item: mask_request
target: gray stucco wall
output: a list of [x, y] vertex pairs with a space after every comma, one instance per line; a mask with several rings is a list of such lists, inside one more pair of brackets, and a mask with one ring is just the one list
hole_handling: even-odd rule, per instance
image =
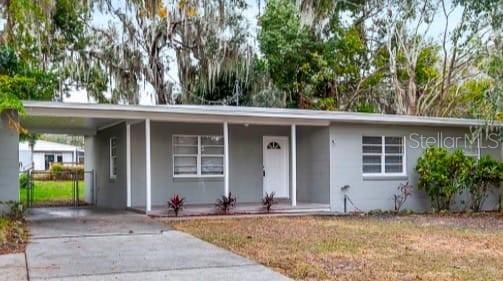
[[330, 204], [330, 148], [329, 127], [297, 127], [297, 202], [304, 202]]
[[[96, 177], [97, 187], [97, 205], [110, 208], [126, 208], [127, 203], [126, 176], [126, 127], [124, 123], [115, 126], [98, 132], [94, 138], [95, 140]], [[109, 163], [110, 159], [109, 146], [110, 137], [116, 137], [117, 139], [118, 158], [117, 167], [117, 176], [114, 180], [110, 178], [110, 170]]]
[[4, 117], [0, 116], [0, 201], [19, 201], [19, 182], [18, 178], [19, 166], [19, 136], [15, 130], [8, 128], [7, 121]]
[[196, 135], [222, 135], [223, 129], [222, 125], [216, 124], [192, 124], [151, 122], [151, 149], [152, 171], [152, 206], [165, 205], [168, 199], [174, 194], [179, 194], [186, 198], [186, 202], [195, 204], [202, 203], [212, 203], [220, 196], [224, 193], [224, 187], [223, 178], [173, 178], [172, 155], [172, 136], [177, 134]]
[[[177, 134], [196, 135], [223, 135], [223, 124], [195, 124], [156, 122], [151, 122], [152, 179], [152, 206], [165, 205], [167, 200], [175, 193], [185, 197], [188, 204], [201, 204], [214, 203], [224, 192], [224, 177], [210, 178], [174, 178], [172, 163], [172, 136]], [[230, 191], [237, 195], [238, 202], [260, 202], [262, 195], [262, 136], [289, 136], [290, 128], [286, 126], [259, 126], [229, 125], [229, 155]], [[144, 122], [133, 126], [131, 130], [132, 144], [132, 200], [133, 206], [145, 206], [145, 153]]]
[[[224, 192], [224, 177], [208, 178], [201, 177], [177, 178], [173, 177], [172, 139], [173, 135], [223, 135], [223, 124], [200, 124], [156, 122], [151, 122], [152, 197], [152, 206], [165, 205], [168, 199], [174, 194], [178, 194], [186, 198], [188, 204], [201, 204], [214, 203]], [[262, 198], [263, 136], [283, 136], [290, 137], [290, 126], [229, 125], [229, 177], [230, 191], [236, 195], [239, 202], [260, 202]], [[310, 128], [306, 127], [298, 127], [298, 137], [300, 142], [297, 146], [298, 162], [298, 179], [297, 194], [299, 202], [306, 202], [329, 203], [329, 127]], [[145, 130], [144, 121], [131, 126], [132, 168], [132, 207], [145, 207]]]
[[[282, 126], [258, 126], [252, 125], [248, 126], [240, 125], [231, 125], [229, 128], [229, 141], [230, 161], [229, 165], [230, 181], [230, 187], [231, 191], [236, 193], [240, 202], [260, 202], [262, 198], [263, 190], [263, 136], [290, 136], [290, 127]], [[291, 193], [291, 184], [290, 186], [290, 195]]]
[[[399, 184], [408, 181], [417, 187], [417, 176], [415, 169], [417, 160], [423, 152], [423, 148], [413, 148], [413, 143], [410, 138], [413, 133], [416, 140], [418, 136], [438, 138], [439, 132], [444, 137], [464, 137], [468, 130], [456, 128], [444, 128], [400, 126], [364, 125], [340, 124], [332, 124], [330, 130], [331, 152], [331, 166], [332, 172], [330, 176], [331, 200], [331, 210], [343, 212], [343, 204], [344, 192], [348, 195], [358, 209], [365, 211], [376, 209], [394, 209], [393, 197]], [[406, 136], [406, 165], [407, 175], [403, 177], [363, 178], [362, 173], [362, 139], [363, 135], [372, 136], [379, 136], [383, 135], [394, 136]], [[404, 207], [418, 211], [422, 211], [430, 208], [426, 195], [416, 189]], [[496, 159], [501, 160], [501, 154], [499, 149], [483, 149], [480, 154], [490, 154]], [[349, 190], [343, 192], [340, 188], [345, 185], [350, 185]], [[487, 205], [494, 205], [494, 198], [490, 198]], [[348, 203], [348, 210], [352, 211], [356, 208]], [[462, 199], [458, 198], [456, 204], [463, 204]]]

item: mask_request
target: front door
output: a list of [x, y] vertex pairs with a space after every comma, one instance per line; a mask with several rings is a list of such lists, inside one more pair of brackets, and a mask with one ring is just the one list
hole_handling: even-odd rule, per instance
[[288, 137], [276, 136], [263, 136], [263, 194], [274, 192], [276, 197], [281, 198], [289, 198], [289, 156]]

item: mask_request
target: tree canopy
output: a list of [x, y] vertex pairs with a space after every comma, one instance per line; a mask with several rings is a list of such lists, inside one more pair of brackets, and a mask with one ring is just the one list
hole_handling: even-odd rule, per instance
[[[4, 107], [20, 107], [18, 99], [60, 99], [77, 90], [83, 90], [97, 102], [137, 104], [148, 93], [152, 102], [160, 104], [174, 103], [213, 104], [288, 107], [419, 115], [502, 119], [503, 59], [502, 49], [503, 13], [501, 0], [420, 0], [402, 1], [396, 0], [348, 1], [314, 0], [91, 0], [82, 1], [61, 0], [1, 1], [2, 12], [6, 21], [2, 34], [4, 49], [1, 54], [0, 103]], [[259, 28], [255, 34], [251, 24], [255, 19]]]
[[21, 100], [50, 100], [53, 96], [56, 81], [53, 76], [35, 67], [31, 67], [19, 59], [12, 49], [2, 45], [0, 48], [0, 113], [7, 110], [14, 110], [22, 113], [23, 111]]

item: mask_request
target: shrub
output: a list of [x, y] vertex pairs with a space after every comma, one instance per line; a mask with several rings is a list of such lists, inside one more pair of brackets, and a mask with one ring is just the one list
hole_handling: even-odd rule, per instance
[[33, 171], [32, 173], [32, 177], [34, 181], [48, 181], [52, 180], [52, 176], [51, 173], [43, 172], [39, 172]]
[[21, 174], [20, 174], [19, 178], [19, 182], [20, 188], [24, 188], [23, 189], [28, 187], [29, 183], [29, 178], [27, 173], [23, 173]]
[[63, 172], [63, 164], [57, 163], [52, 163], [52, 164], [50, 168], [50, 172], [55, 173], [55, 174]]
[[51, 179], [54, 180], [72, 180], [74, 176], [77, 176], [78, 181], [79, 180], [83, 180], [84, 171], [84, 167], [81, 165], [74, 166], [70, 166], [64, 165], [60, 163], [53, 163], [51, 166], [50, 171]]
[[50, 168], [50, 170], [51, 178], [54, 180], [63, 180], [68, 178], [69, 176], [71, 179], [71, 175], [67, 175], [67, 171], [64, 171], [64, 167], [62, 164], [58, 163], [53, 163]]
[[501, 180], [503, 182], [503, 163], [500, 163], [490, 157], [486, 155], [480, 158], [475, 164], [473, 168], [470, 172], [470, 177], [471, 183], [468, 189], [470, 193], [471, 197], [471, 207], [473, 211], [480, 211], [488, 195], [488, 191], [493, 188], [499, 188]]
[[470, 172], [473, 168], [474, 164], [474, 159], [465, 155], [463, 151], [457, 150], [449, 154], [448, 161], [448, 173], [447, 177], [451, 180], [448, 183], [446, 190], [447, 198], [447, 206], [446, 210], [448, 210], [451, 204], [452, 199], [455, 195], [460, 193], [468, 189], [471, 183]]
[[469, 186], [469, 172], [473, 165], [472, 159], [464, 155], [462, 151], [458, 150], [452, 153], [443, 148], [433, 147], [429, 147], [418, 160], [416, 168], [419, 176], [418, 187], [426, 192], [435, 207], [439, 210], [449, 210], [453, 197]]
[[236, 198], [235, 196], [233, 197], [231, 192], [229, 192], [228, 196], [223, 195], [221, 198], [217, 199], [216, 206], [217, 208], [221, 210], [226, 214], [228, 213], [230, 209], [234, 208], [236, 203]]
[[182, 210], [184, 205], [185, 198], [178, 195], [179, 194], [174, 194], [172, 198], [168, 201], [168, 207], [172, 209], [175, 213], [175, 216], [178, 216], [180, 210]]
[[276, 203], [275, 198], [274, 200], [275, 193], [273, 192], [272, 191], [269, 195], [267, 192], [262, 200], [262, 202], [268, 213], [270, 212], [272, 205]]
[[395, 208], [395, 210], [398, 214], [405, 203], [408, 198], [412, 193], [413, 190], [413, 186], [407, 182], [405, 184], [401, 183], [397, 188], [397, 192], [394, 196]]

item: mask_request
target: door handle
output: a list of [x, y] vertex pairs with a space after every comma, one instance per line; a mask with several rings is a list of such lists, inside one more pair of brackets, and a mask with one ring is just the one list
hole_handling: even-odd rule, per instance
[[265, 177], [266, 176], [265, 169], [263, 166], [263, 177]]

